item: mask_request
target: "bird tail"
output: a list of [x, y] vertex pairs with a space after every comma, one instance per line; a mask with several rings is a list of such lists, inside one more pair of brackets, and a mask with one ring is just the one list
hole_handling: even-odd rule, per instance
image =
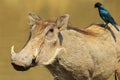
[[112, 25], [116, 28], [117, 31], [120, 31], [117, 25], [115, 24]]

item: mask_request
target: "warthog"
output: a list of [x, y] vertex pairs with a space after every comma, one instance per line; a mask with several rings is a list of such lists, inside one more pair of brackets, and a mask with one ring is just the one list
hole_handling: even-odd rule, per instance
[[42, 65], [48, 68], [48, 69], [52, 74], [54, 76], [54, 80], [106, 80], [115, 72], [117, 72], [119, 78], [119, 69], [117, 69], [118, 64], [120, 55], [119, 56], [120, 50], [120, 33], [118, 32], [113, 28], [109, 25], [112, 29], [116, 38], [116, 43], [115, 41], [111, 34], [111, 33], [107, 28], [106, 30], [102, 27], [98, 25], [93, 25], [83, 30], [78, 29], [71, 27], [68, 25], [69, 15], [67, 14], [61, 15], [63, 16], [58, 17], [56, 21], [43, 21], [41, 18], [34, 14], [30, 13], [29, 15], [30, 21], [31, 30], [30, 32], [30, 36], [29, 40], [25, 46], [19, 53], [15, 53], [14, 50], [14, 45], [11, 49], [12, 59], [12, 64], [15, 69], [19, 71], [23, 71], [27, 70], [32, 67], [39, 65]]

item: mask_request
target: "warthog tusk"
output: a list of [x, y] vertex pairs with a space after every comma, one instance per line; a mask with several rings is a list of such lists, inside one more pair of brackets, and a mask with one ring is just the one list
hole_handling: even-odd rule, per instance
[[15, 54], [14, 49], [14, 44], [11, 48], [11, 54]]
[[37, 47], [35, 50], [35, 54], [33, 55], [35, 59], [37, 57], [38, 53], [39, 53]]

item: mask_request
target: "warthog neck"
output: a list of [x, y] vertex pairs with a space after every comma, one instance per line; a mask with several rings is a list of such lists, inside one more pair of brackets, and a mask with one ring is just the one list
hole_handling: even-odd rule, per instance
[[54, 80], [77, 80], [75, 79], [74, 78], [71, 72], [66, 70], [67, 69], [63, 68], [65, 67], [60, 64], [58, 58], [54, 63], [46, 66], [50, 72], [51, 72], [54, 77]]

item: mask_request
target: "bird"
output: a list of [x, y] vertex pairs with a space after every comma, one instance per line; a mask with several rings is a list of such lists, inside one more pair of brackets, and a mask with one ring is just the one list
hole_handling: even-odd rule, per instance
[[105, 28], [107, 28], [109, 23], [110, 23], [115, 27], [117, 31], [120, 31], [117, 25], [117, 24], [114, 19], [106, 8], [104, 8], [104, 6], [99, 2], [98, 2], [93, 6], [96, 8], [98, 8], [99, 13], [100, 17], [104, 20], [106, 24], [105, 23]]

